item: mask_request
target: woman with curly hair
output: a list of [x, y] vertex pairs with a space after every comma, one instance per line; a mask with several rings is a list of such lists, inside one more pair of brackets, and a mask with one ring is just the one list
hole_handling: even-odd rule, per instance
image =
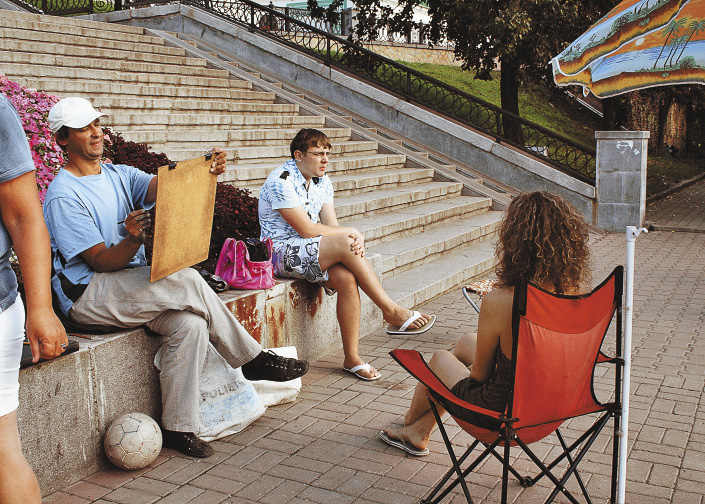
[[[477, 333], [464, 336], [458, 343], [453, 353], [437, 350], [428, 365], [454, 394], [466, 401], [484, 408], [500, 412], [505, 411], [509, 395], [512, 348], [512, 310], [514, 289], [520, 279], [554, 293], [573, 295], [589, 292], [589, 258], [587, 225], [581, 216], [561, 197], [547, 192], [535, 192], [521, 195], [514, 199], [507, 208], [500, 230], [496, 253], [499, 261], [495, 271], [498, 278], [495, 288], [484, 297], [479, 316]], [[426, 397], [426, 388], [420, 382], [416, 389], [402, 429], [389, 428], [379, 432], [382, 440], [413, 455], [426, 455], [430, 435], [436, 425]]]

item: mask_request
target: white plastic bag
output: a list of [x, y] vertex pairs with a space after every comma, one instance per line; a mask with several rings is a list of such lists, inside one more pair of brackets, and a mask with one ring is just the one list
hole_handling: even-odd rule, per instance
[[235, 369], [230, 366], [211, 344], [209, 346], [200, 381], [200, 416], [198, 437], [206, 441], [217, 439], [239, 432], [262, 415], [267, 408], [260, 399], [251, 382], [245, 379], [239, 367]]
[[[240, 368], [233, 369], [209, 342], [200, 379], [200, 410], [199, 427], [196, 433], [198, 437], [206, 441], [210, 441], [240, 432], [264, 413], [266, 409], [251, 383], [244, 378]], [[154, 362], [157, 369], [161, 369], [161, 364], [166, 344], [156, 354]]]
[[[251, 382], [245, 379], [240, 368], [233, 369], [209, 342], [203, 369], [200, 378], [200, 411], [199, 428], [195, 435], [208, 442], [240, 432], [262, 415], [267, 407], [294, 401], [297, 397], [302, 385], [300, 378], [286, 382], [259, 381]], [[287, 357], [297, 358], [296, 348], [292, 346], [270, 349], [275, 353]], [[164, 345], [155, 356], [154, 363], [157, 369], [161, 369], [162, 354], [165, 349]]]

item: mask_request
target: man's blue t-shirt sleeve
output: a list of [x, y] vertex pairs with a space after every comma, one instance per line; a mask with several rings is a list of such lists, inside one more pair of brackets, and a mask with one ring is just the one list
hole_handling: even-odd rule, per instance
[[115, 167], [118, 169], [122, 169], [127, 177], [131, 191], [132, 200], [134, 203], [136, 208], [143, 208], [148, 209], [154, 206], [154, 202], [145, 203], [145, 197], [146, 197], [149, 185], [154, 176], [146, 173], [136, 168], [125, 165], [120, 165]]
[[52, 230], [52, 237], [59, 251], [67, 262], [86, 250], [105, 241], [88, 210], [77, 200], [65, 197], [53, 199], [45, 205], [44, 212], [45, 218], [48, 228]]

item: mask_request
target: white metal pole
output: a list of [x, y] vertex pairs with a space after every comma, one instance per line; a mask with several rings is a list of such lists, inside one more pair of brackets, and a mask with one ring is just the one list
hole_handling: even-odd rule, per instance
[[634, 226], [626, 226], [627, 255], [625, 301], [625, 317], [623, 351], [624, 365], [622, 395], [622, 411], [620, 437], [618, 483], [618, 504], [625, 504], [625, 493], [628, 435], [629, 409], [630, 387], [631, 357], [632, 324], [633, 304], [633, 287], [635, 240], [641, 232], [649, 232], [644, 228], [638, 229]]

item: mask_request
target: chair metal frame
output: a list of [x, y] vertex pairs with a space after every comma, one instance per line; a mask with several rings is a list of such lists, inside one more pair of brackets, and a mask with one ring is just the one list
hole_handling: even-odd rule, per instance
[[[429, 402], [451, 461], [452, 466], [428, 496], [422, 500], [421, 504], [438, 504], [460, 483], [468, 504], [473, 503], [465, 478], [489, 456], [494, 456], [503, 465], [501, 503], [507, 503], [509, 473], [513, 475], [523, 487], [530, 487], [546, 476], [555, 486], [545, 503], [551, 503], [560, 492], [572, 503], [579, 502], [565, 486], [569, 478], [574, 475], [587, 504], [593, 503], [577, 468], [609, 420], [613, 419], [614, 426], [612, 456], [611, 503], [617, 502], [617, 475], [619, 455], [619, 434], [621, 415], [621, 387], [624, 362], [622, 356], [622, 319], [623, 269], [619, 265], [603, 282], [590, 293], [582, 296], [569, 296], [552, 294], [530, 284], [522, 284], [515, 287], [512, 321], [513, 341], [513, 356], [518, 356], [520, 325], [526, 314], [528, 290], [533, 289], [542, 296], [550, 296], [556, 299], [580, 300], [589, 298], [605, 289], [614, 289], [611, 311], [600, 320], [606, 324], [591, 371], [590, 392], [595, 404], [562, 418], [553, 418], [534, 424], [522, 425], [520, 418], [514, 417], [516, 358], [512, 358], [511, 384], [512, 388], [506, 412], [498, 413], [475, 406], [455, 397], [429, 367], [418, 352], [410, 350], [393, 350], [390, 354], [401, 366], [427, 386]], [[614, 402], [600, 403], [594, 394], [594, 372], [596, 364], [614, 364]], [[438, 410], [439, 405], [448, 411], [459, 426], [475, 439], [460, 457], [456, 456]], [[571, 443], [567, 443], [559, 428], [563, 421], [577, 416], [600, 413], [590, 427]], [[528, 445], [554, 432], [556, 433], [562, 452], [546, 465]], [[534, 476], [523, 476], [510, 465], [510, 446], [518, 446], [533, 462], [540, 472]], [[615, 319], [615, 357], [608, 357], [602, 352], [601, 347], [613, 319]], [[463, 470], [462, 466], [479, 444], [484, 448], [480, 455]], [[496, 423], [492, 429], [483, 429], [476, 426], [477, 418]], [[564, 460], [568, 464], [563, 473], [557, 476], [553, 471]]]

